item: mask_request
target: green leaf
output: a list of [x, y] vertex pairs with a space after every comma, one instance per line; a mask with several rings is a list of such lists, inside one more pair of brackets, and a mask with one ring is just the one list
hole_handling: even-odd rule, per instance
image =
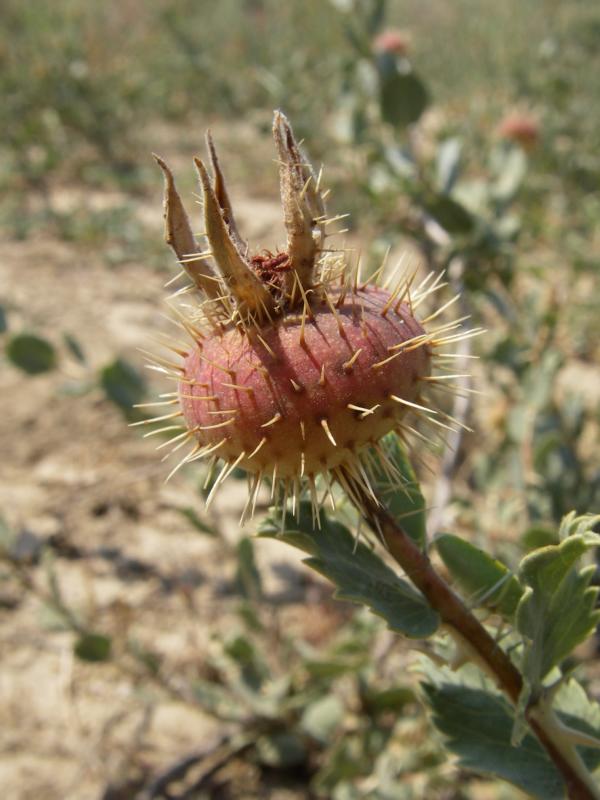
[[450, 196], [443, 194], [439, 194], [425, 199], [422, 204], [426, 211], [450, 234], [465, 234], [470, 232], [474, 226], [474, 219], [464, 206]]
[[299, 522], [289, 512], [285, 516], [282, 530], [278, 519], [269, 518], [261, 525], [260, 534], [279, 538], [311, 554], [304, 562], [331, 580], [337, 587], [336, 596], [354, 603], [367, 605], [374, 613], [383, 618], [391, 629], [411, 638], [424, 638], [432, 635], [439, 625], [439, 618], [436, 612], [429, 607], [422, 595], [407, 582], [399, 577], [363, 541], [356, 541], [346, 527], [339, 523], [330, 520], [321, 511], [321, 530], [313, 526], [310, 502], [300, 503]]
[[[578, 644], [585, 640], [594, 630], [600, 619], [600, 611], [594, 610], [598, 589], [589, 585], [594, 571], [594, 565], [579, 570], [576, 565], [589, 548], [597, 544], [599, 537], [586, 528], [585, 523], [576, 527], [580, 532], [569, 536], [558, 545], [544, 547], [526, 556], [521, 563], [519, 574], [521, 580], [527, 587], [517, 609], [516, 621], [518, 629], [528, 639], [524, 655], [524, 672], [532, 687], [537, 687], [550, 670], [566, 658]], [[586, 518], [592, 525], [594, 517]]]
[[103, 368], [100, 373], [100, 383], [107, 397], [114, 403], [127, 413], [131, 413], [134, 405], [142, 400], [146, 390], [145, 382], [135, 368], [122, 358], [118, 358]]
[[70, 333], [67, 332], [63, 334], [63, 339], [68, 349], [73, 356], [79, 363], [84, 364], [86, 363], [86, 358], [83, 349], [77, 339]]
[[336, 729], [341, 725], [344, 714], [344, 705], [337, 696], [332, 694], [321, 698], [309, 704], [304, 711], [300, 721], [301, 728], [314, 739], [324, 745], [330, 741]]
[[[600, 741], [600, 705], [589, 698], [581, 685], [572, 678], [562, 684], [556, 695], [553, 706], [562, 722], [570, 728]], [[600, 765], [600, 749], [580, 745], [578, 749], [587, 768], [592, 771], [596, 770]]]
[[370, 714], [374, 714], [390, 712], [399, 713], [407, 704], [416, 702], [415, 692], [410, 686], [395, 686], [381, 690], [368, 690], [365, 695], [364, 700], [368, 708]]
[[204, 680], [198, 680], [193, 683], [192, 690], [194, 697], [198, 703], [205, 712], [225, 721], [240, 722], [244, 720], [248, 715], [247, 708], [241, 703], [239, 698], [222, 686], [213, 682]]
[[506, 780], [524, 791], [530, 796], [544, 800], [564, 800], [565, 789], [558, 771], [537, 740], [530, 734], [526, 735], [519, 747], [511, 746], [511, 740], [514, 718], [514, 711], [505, 699], [491, 688], [482, 688], [481, 677], [474, 672], [465, 674], [465, 669], [455, 674], [446, 669], [427, 668], [427, 673], [430, 680], [423, 685], [427, 701], [433, 712], [432, 718], [436, 727], [446, 738], [447, 747], [458, 756], [460, 765], [479, 774], [484, 773]]
[[429, 103], [429, 97], [427, 89], [419, 77], [412, 71], [400, 72], [394, 58], [393, 63], [390, 54], [381, 54], [377, 60], [380, 88], [380, 107], [383, 120], [398, 128], [403, 128], [418, 121]]
[[462, 150], [462, 141], [457, 137], [452, 137], [443, 141], [439, 146], [437, 154], [436, 172], [437, 184], [441, 193], [446, 195], [451, 191], [459, 175]]
[[527, 170], [527, 160], [523, 150], [518, 146], [503, 146], [494, 154], [492, 167], [497, 176], [492, 188], [492, 193], [495, 200], [504, 204], [509, 203], [515, 196], [523, 183]]
[[384, 450], [395, 471], [402, 479], [403, 485], [399, 486], [397, 480], [392, 480], [386, 472], [377, 453], [372, 450], [372, 455], [379, 468], [374, 469], [375, 484], [374, 489], [388, 510], [395, 519], [401, 522], [403, 528], [418, 545], [423, 549], [426, 539], [426, 527], [425, 500], [421, 492], [420, 487], [406, 452], [395, 433], [394, 434], [385, 438], [382, 444]]
[[281, 732], [260, 737], [256, 743], [256, 750], [259, 760], [264, 764], [271, 767], [282, 769], [294, 767], [304, 763], [308, 754], [302, 738], [296, 734], [289, 732]]
[[101, 662], [109, 660], [111, 655], [112, 642], [110, 638], [100, 634], [92, 633], [85, 633], [79, 637], [74, 646], [74, 653], [79, 659], [90, 662]]
[[213, 536], [217, 535], [214, 529], [205, 522], [202, 519], [195, 510], [193, 507], [181, 507], [175, 509], [191, 523], [191, 524], [197, 531]]
[[254, 600], [259, 599], [262, 593], [262, 588], [260, 575], [255, 560], [253, 542], [247, 537], [240, 540], [237, 546], [237, 561], [236, 584], [241, 595], [247, 599]]
[[6, 312], [4, 306], [0, 305], [0, 334], [4, 333], [8, 330], [8, 326]]
[[56, 367], [56, 354], [53, 346], [46, 340], [32, 334], [18, 334], [9, 339], [6, 348], [7, 357], [17, 367], [27, 373], [32, 375], [44, 373]]
[[462, 590], [467, 593], [469, 601], [478, 606], [482, 606], [498, 612], [504, 617], [509, 619], [513, 617], [523, 592], [523, 588], [518, 580], [504, 564], [468, 542], [452, 534], [442, 534], [435, 539], [435, 545], [441, 558], [452, 576], [458, 583]]
[[521, 543], [525, 550], [532, 550], [550, 545], [558, 544], [558, 534], [553, 530], [539, 525], [528, 528], [521, 537]]

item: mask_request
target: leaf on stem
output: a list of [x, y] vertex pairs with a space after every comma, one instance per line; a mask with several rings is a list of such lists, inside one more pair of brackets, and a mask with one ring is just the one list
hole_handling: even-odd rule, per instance
[[317, 529], [313, 523], [310, 503], [302, 502], [298, 521], [289, 512], [285, 515], [282, 526], [279, 519], [269, 518], [261, 525], [260, 535], [281, 539], [311, 554], [304, 562], [331, 580], [336, 586], [336, 597], [367, 606], [376, 614], [384, 619], [392, 630], [411, 638], [425, 638], [432, 635], [439, 626], [439, 615], [430, 608], [423, 596], [406, 581], [400, 578], [364, 543], [356, 540], [345, 526], [329, 519], [321, 511], [321, 530]]
[[524, 656], [524, 673], [532, 688], [537, 688], [551, 669], [565, 659], [573, 650], [593, 632], [600, 619], [600, 611], [594, 610], [598, 589], [589, 585], [595, 569], [593, 564], [580, 570], [577, 565], [580, 559], [591, 547], [599, 545], [600, 537], [591, 530], [598, 519], [590, 516], [577, 518], [573, 513], [563, 520], [560, 533], [563, 540], [560, 544], [541, 548], [526, 556], [521, 563], [519, 574], [521, 580], [527, 587], [517, 609], [516, 617], [517, 627], [527, 640]]
[[473, 668], [462, 669], [457, 673], [427, 665], [427, 681], [423, 686], [427, 702], [431, 709], [433, 723], [446, 739], [446, 746], [457, 756], [462, 767], [506, 780], [526, 792], [529, 796], [543, 800], [563, 800], [565, 793], [563, 782], [556, 768], [533, 735], [527, 734], [518, 748], [511, 745], [514, 712], [509, 703]]
[[518, 580], [504, 564], [468, 542], [452, 534], [442, 534], [435, 539], [436, 548], [445, 565], [462, 590], [467, 594], [469, 603], [477, 607], [485, 607], [500, 614], [508, 620], [513, 617], [523, 592], [523, 588]]

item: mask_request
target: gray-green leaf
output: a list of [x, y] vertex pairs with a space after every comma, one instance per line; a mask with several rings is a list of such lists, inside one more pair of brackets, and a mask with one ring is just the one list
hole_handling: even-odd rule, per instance
[[427, 701], [433, 712], [432, 718], [436, 727], [446, 738], [446, 744], [450, 751], [458, 756], [460, 765], [467, 769], [504, 779], [523, 790], [530, 796], [544, 800], [564, 800], [565, 790], [562, 780], [554, 765], [536, 739], [530, 734], [525, 736], [518, 748], [511, 745], [514, 711], [504, 698], [482, 682], [477, 685], [477, 678], [465, 678], [463, 669], [457, 674], [447, 670], [427, 669], [428, 677], [434, 679], [423, 684]]
[[310, 503], [302, 502], [298, 522], [289, 512], [285, 516], [282, 530], [278, 519], [270, 518], [261, 525], [260, 534], [281, 539], [311, 554], [304, 562], [331, 580], [337, 587], [336, 596], [355, 603], [367, 605], [374, 613], [382, 617], [391, 629], [412, 638], [425, 638], [432, 635], [439, 625], [439, 616], [427, 603], [423, 596], [407, 582], [399, 577], [364, 543], [355, 539], [344, 525], [330, 520], [321, 512], [321, 530], [313, 526]]
[[598, 589], [589, 585], [594, 569], [593, 565], [581, 570], [577, 567], [578, 561], [596, 541], [597, 536], [581, 528], [582, 532], [568, 537], [558, 545], [544, 547], [526, 556], [522, 561], [519, 574], [522, 582], [528, 586], [517, 608], [516, 620], [518, 628], [527, 640], [524, 658], [525, 674], [532, 687], [539, 686], [545, 675], [569, 655], [575, 647], [592, 633], [600, 618], [600, 612], [594, 609]]
[[382, 118], [387, 122], [398, 128], [402, 128], [417, 122], [429, 103], [429, 94], [424, 84], [418, 76], [412, 71], [401, 72], [389, 54], [382, 54], [378, 60], [378, 69], [380, 85], [380, 105]]
[[451, 534], [442, 534], [436, 538], [435, 545], [444, 563], [461, 588], [466, 592], [471, 603], [496, 611], [508, 619], [512, 619], [524, 590], [518, 580], [504, 564], [470, 543]]

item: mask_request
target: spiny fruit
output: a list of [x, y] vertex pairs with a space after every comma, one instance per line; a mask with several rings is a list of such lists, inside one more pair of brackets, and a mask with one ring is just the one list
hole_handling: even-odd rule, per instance
[[426, 331], [425, 327], [457, 298], [420, 322], [414, 314], [423, 299], [445, 285], [431, 274], [414, 289], [415, 273], [379, 287], [375, 276], [363, 284], [357, 268], [350, 268], [345, 252], [325, 248], [327, 226], [341, 217], [328, 218], [320, 179], [301, 152], [285, 116], [275, 112], [273, 131], [279, 160], [280, 186], [287, 241], [286, 249], [274, 254], [264, 251], [253, 254], [238, 230], [212, 139], [207, 137], [213, 179], [200, 159], [195, 159], [203, 194], [206, 249], [199, 250], [169, 168], [157, 157], [165, 177], [166, 238], [192, 284], [174, 295], [200, 294], [202, 300], [194, 310], [178, 311], [178, 325], [188, 333], [192, 344], [173, 348], [183, 360], [180, 364], [157, 358], [152, 366], [174, 377], [179, 386], [163, 403], [179, 404], [179, 410], [156, 419], [169, 421], [165, 430], [174, 430], [175, 450], [191, 442], [194, 446], [177, 466], [210, 456], [214, 465], [223, 462], [208, 500], [236, 466], [245, 469], [251, 479], [247, 508], [253, 509], [262, 477], [283, 488], [283, 505], [290, 496], [295, 510], [303, 491], [308, 491], [318, 521], [320, 476], [331, 499], [331, 477], [349, 491], [356, 481], [370, 491], [375, 452], [392, 480], [398, 477], [379, 440], [391, 431], [421, 435], [405, 421], [407, 413], [417, 413], [443, 428], [450, 427], [442, 412], [433, 409], [423, 395], [426, 388], [459, 376], [431, 374], [433, 361], [451, 359], [453, 354], [435, 355], [436, 348], [466, 334], [454, 333], [461, 320]]

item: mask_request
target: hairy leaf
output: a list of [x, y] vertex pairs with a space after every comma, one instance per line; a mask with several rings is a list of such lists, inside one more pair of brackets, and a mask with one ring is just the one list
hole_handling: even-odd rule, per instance
[[438, 187], [443, 194], [449, 193], [452, 189], [459, 175], [462, 150], [462, 141], [457, 137], [451, 137], [442, 141], [439, 146], [437, 154], [436, 174]]
[[499, 613], [506, 618], [512, 619], [524, 590], [518, 580], [504, 564], [470, 543], [451, 534], [442, 534], [436, 538], [435, 543], [438, 552], [452, 576], [467, 594], [470, 602], [478, 606], [483, 606]]
[[400, 578], [364, 543], [356, 540], [344, 525], [330, 520], [322, 513], [320, 530], [313, 525], [310, 503], [301, 503], [299, 522], [289, 513], [285, 515], [282, 527], [278, 519], [269, 518], [264, 522], [260, 530], [260, 535], [280, 538], [310, 554], [305, 563], [330, 579], [337, 587], [336, 596], [355, 603], [367, 605], [372, 611], [383, 618], [391, 629], [412, 638], [423, 638], [433, 635], [439, 624], [439, 616], [428, 605], [420, 593], [404, 580]]
[[325, 745], [330, 741], [335, 731], [342, 722], [344, 714], [344, 706], [340, 699], [334, 694], [329, 694], [316, 700], [308, 705], [305, 709], [300, 722], [301, 728], [313, 738]]
[[[580, 559], [600, 538], [589, 530], [594, 518], [588, 517], [587, 528], [579, 524], [575, 529], [579, 532], [565, 538], [560, 544], [541, 548], [525, 557], [521, 563], [519, 574], [522, 582], [528, 586], [518, 606], [516, 618], [519, 631], [528, 639], [524, 657], [525, 674], [532, 687], [538, 686], [550, 670], [568, 656], [576, 646], [591, 634], [600, 619], [600, 612], [594, 609], [598, 589], [589, 585], [594, 569], [593, 565], [581, 570], [576, 567]], [[580, 518], [569, 517], [575, 524], [580, 523]]]
[[534, 736], [527, 734], [518, 748], [511, 745], [514, 712], [509, 703], [491, 687], [484, 684], [476, 673], [462, 670], [457, 674], [445, 669], [428, 668], [427, 672], [429, 680], [423, 685], [427, 701], [433, 712], [433, 721], [436, 727], [446, 738], [446, 746], [458, 756], [460, 765], [475, 772], [487, 774], [506, 780], [524, 791], [530, 796], [544, 800], [564, 800], [565, 789], [558, 771]]

